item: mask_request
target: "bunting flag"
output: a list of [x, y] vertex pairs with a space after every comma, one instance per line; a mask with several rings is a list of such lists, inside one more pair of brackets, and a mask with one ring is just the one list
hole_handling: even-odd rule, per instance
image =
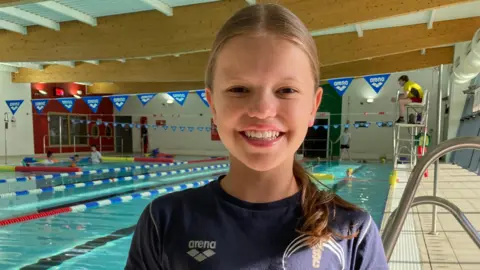
[[174, 131], [176, 131], [177, 126], [176, 128], [176, 126], [171, 126], [171, 129]]
[[154, 93], [150, 93], [148, 94], [138, 94], [137, 96], [138, 98], [142, 104], [144, 106], [157, 95]]
[[10, 110], [11, 110], [12, 114], [12, 115], [16, 115], [15, 114], [23, 103], [25, 101], [23, 100], [7, 100], [5, 101]]
[[208, 107], [209, 107], [209, 104], [206, 98], [206, 91], [204, 90], [196, 90], [197, 95], [198, 95], [204, 104]]
[[169, 92], [168, 95], [170, 95], [176, 102], [182, 106], [183, 106], [189, 93], [189, 91], [178, 91], [176, 92]]
[[185, 127], [184, 126], [180, 126], [179, 128], [182, 133], [185, 129]]
[[74, 98], [60, 98], [62, 99], [57, 99], [63, 106], [67, 111], [71, 113], [73, 110], [73, 109], [75, 102], [76, 99]]
[[33, 99], [32, 102], [33, 106], [37, 112], [38, 113], [42, 113], [42, 112], [45, 108], [49, 101], [48, 99]]
[[128, 95], [114, 95], [116, 96], [111, 96], [109, 97], [112, 103], [116, 109], [120, 112], [126, 103], [129, 97]]
[[164, 130], [168, 130], [169, 126], [165, 125], [163, 126]]
[[88, 97], [83, 97], [82, 100], [86, 103], [93, 113], [97, 113], [99, 106], [102, 100], [102, 97], [100, 96], [86, 96]]
[[350, 85], [353, 80], [353, 77], [349, 77], [351, 78], [332, 79], [328, 80], [329, 84], [333, 87], [340, 96], [343, 96], [346, 91]]
[[380, 74], [378, 75], [364, 76], [364, 78], [367, 82], [373, 89], [377, 94], [378, 94], [387, 81], [390, 75], [391, 74]]
[[194, 131], [194, 127], [188, 127], [189, 132], [193, 132]]
[[199, 131], [203, 131], [204, 127], [197, 127], [198, 132]]

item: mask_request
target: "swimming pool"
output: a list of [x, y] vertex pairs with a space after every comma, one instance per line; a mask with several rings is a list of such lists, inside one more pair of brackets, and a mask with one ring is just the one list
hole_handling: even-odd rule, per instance
[[[134, 227], [141, 212], [154, 197], [147, 197], [120, 204], [92, 209], [81, 212], [67, 213], [49, 217], [37, 219], [0, 228], [0, 269], [16, 269], [26, 266], [37, 269], [123, 269], [126, 259]], [[366, 164], [330, 163], [328, 164], [317, 164], [317, 170], [326, 171], [333, 174], [339, 178], [344, 178], [346, 168], [357, 168], [355, 177], [368, 181], [352, 182], [351, 186], [347, 185], [337, 192], [340, 196], [369, 210], [378, 225], [382, 217], [388, 190], [388, 176], [391, 166], [376, 164]], [[90, 191], [79, 189], [74, 189], [71, 194], [55, 194], [59, 197], [45, 198], [39, 202], [45, 201], [53, 203], [48, 207], [57, 207], [67, 204], [77, 196], [89, 194], [95, 198], [102, 196], [94, 192], [108, 192], [112, 196], [111, 189], [116, 189], [115, 194], [122, 193], [130, 194], [140, 187], [127, 186], [113, 186], [103, 185], [98, 187], [88, 187], [101, 189]], [[148, 189], [154, 186], [163, 185], [173, 185], [180, 181], [193, 181], [206, 179], [212, 176], [212, 172], [207, 171], [202, 174], [194, 174], [187, 180], [185, 176], [170, 176], [162, 179], [154, 178], [135, 184]], [[331, 186], [339, 180], [335, 180], [325, 184]], [[38, 205], [38, 201], [29, 205]], [[199, 166], [197, 163], [191, 166]], [[166, 168], [170, 170], [178, 168]]]

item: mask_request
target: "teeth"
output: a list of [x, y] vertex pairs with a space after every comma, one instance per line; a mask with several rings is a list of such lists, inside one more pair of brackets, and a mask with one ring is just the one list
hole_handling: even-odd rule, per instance
[[272, 140], [277, 138], [280, 134], [280, 132], [276, 131], [246, 131], [244, 132], [247, 137], [255, 139]]

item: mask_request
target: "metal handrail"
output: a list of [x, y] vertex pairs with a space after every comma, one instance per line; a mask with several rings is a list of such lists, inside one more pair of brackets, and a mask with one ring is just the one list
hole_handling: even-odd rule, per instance
[[[435, 161], [444, 155], [454, 150], [473, 149], [480, 150], [480, 137], [457, 137], [443, 142], [435, 147], [421, 159], [419, 161], [412, 171], [404, 191], [395, 215], [386, 225], [383, 235], [383, 242], [386, 256], [389, 261], [394, 248], [406, 219], [409, 210], [412, 206], [415, 199], [414, 197], [426, 169]], [[478, 234], [474, 234], [467, 229], [467, 232], [477, 245], [480, 241]], [[449, 206], [449, 203], [441, 205], [442, 200], [432, 200], [428, 202], [444, 207]], [[458, 220], [464, 227], [469, 225], [462, 219]], [[457, 209], [452, 208], [453, 211]], [[434, 198], [441, 199], [439, 197]]]
[[[480, 248], [480, 235], [472, 224], [458, 206], [451, 202], [443, 198], [434, 196], [422, 196], [414, 199], [410, 207], [413, 207], [426, 204], [431, 204], [442, 207], [450, 212], [460, 224], [479, 248]], [[391, 221], [395, 216], [398, 209], [392, 212], [390, 217], [385, 228], [385, 232], [391, 229], [392, 224]], [[386, 238], [386, 234], [382, 235], [382, 239]]]

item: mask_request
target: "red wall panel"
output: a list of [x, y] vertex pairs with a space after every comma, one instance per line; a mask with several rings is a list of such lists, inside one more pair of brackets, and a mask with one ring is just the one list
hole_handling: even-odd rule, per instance
[[[44, 154], [44, 139], [47, 146], [47, 151], [49, 150], [55, 153], [62, 152], [73, 152], [73, 142], [70, 146], [54, 147], [49, 147], [48, 113], [55, 113], [70, 114], [57, 100], [50, 100], [41, 114], [37, 114], [35, 108], [32, 108], [33, 112], [34, 149], [36, 154]], [[92, 121], [88, 126], [88, 133], [90, 134], [93, 127], [98, 119], [108, 122], [114, 122], [113, 111], [113, 105], [108, 98], [103, 98], [96, 114], [94, 114], [83, 100], [78, 99], [75, 103], [71, 114], [77, 114], [88, 115], [88, 119]], [[79, 89], [83, 92], [80, 96], [84, 95], [86, 90], [86, 86], [73, 83], [31, 83], [32, 99], [42, 99], [51, 98], [55, 99], [54, 92], [54, 88], [62, 88], [65, 92], [65, 97], [72, 97]], [[102, 151], [114, 151], [114, 138], [102, 137]], [[88, 145], [96, 144], [98, 148], [100, 143], [99, 138], [89, 138]], [[79, 146], [75, 148], [77, 152], [84, 152], [89, 151], [90, 146]], [[102, 123], [99, 127], [99, 136], [105, 136], [106, 127]], [[38, 90], [47, 91], [46, 95], [40, 94]], [[112, 132], [114, 132], [114, 128], [111, 124]]]

